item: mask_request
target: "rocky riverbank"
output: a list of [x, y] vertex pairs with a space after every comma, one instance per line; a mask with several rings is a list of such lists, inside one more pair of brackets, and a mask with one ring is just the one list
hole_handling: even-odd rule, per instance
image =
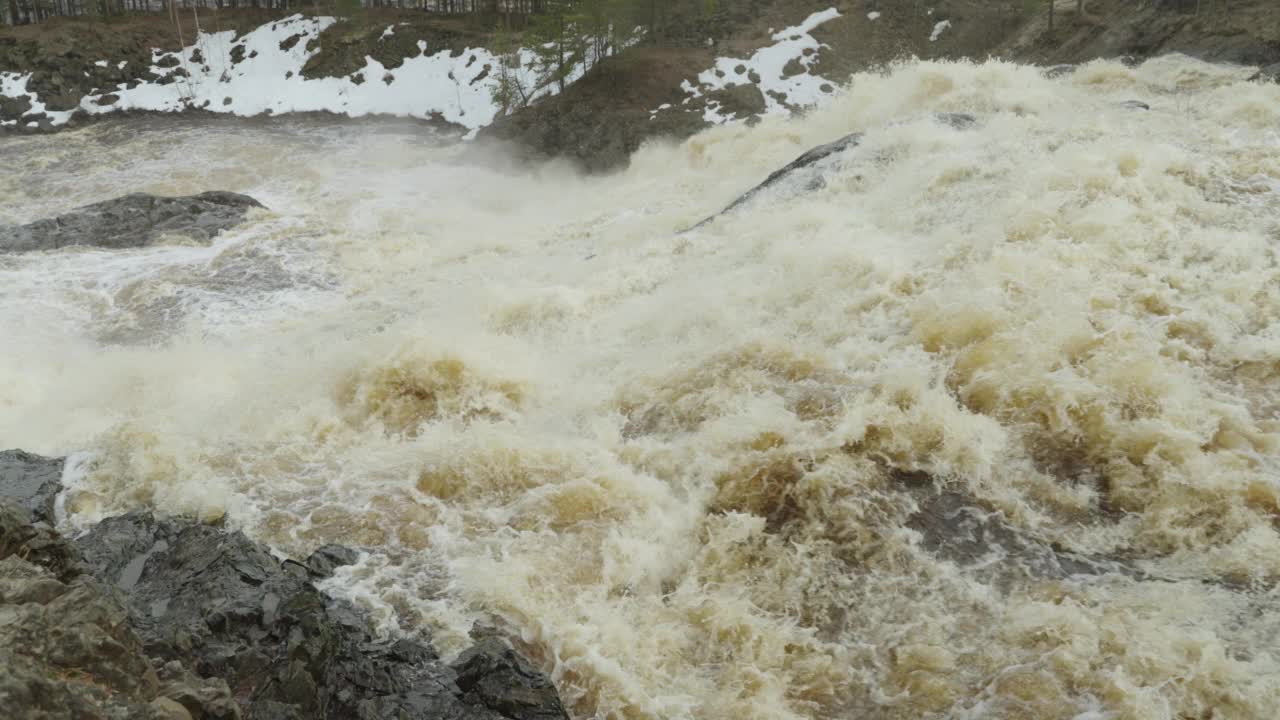
[[324, 546], [305, 559], [281, 561], [240, 533], [182, 518], [159, 518], [141, 511], [105, 520], [73, 540], [52, 529], [63, 461], [16, 451], [0, 452], [0, 624], [0, 703], [14, 720], [70, 718], [152, 718], [156, 720], [450, 718], [458, 720], [553, 720], [567, 717], [551, 682], [497, 636], [480, 634], [474, 647], [447, 663], [426, 644], [412, 638], [376, 638], [358, 607], [324, 595], [315, 585], [360, 555], [354, 548]]
[[[117, 112], [196, 111], [250, 115], [309, 112], [413, 117], [506, 143], [525, 159], [563, 158], [589, 171], [620, 168], [641, 144], [658, 136], [680, 140], [714, 124], [801, 112], [822, 102], [852, 74], [905, 58], [940, 59], [1001, 57], [1047, 65], [1123, 56], [1137, 59], [1178, 51], [1209, 60], [1266, 66], [1280, 61], [1280, 8], [1263, 0], [1240, 0], [1229, 7], [1193, 8], [1177, 2], [1136, 3], [1090, 0], [1079, 13], [1074, 2], [1059, 2], [1053, 30], [1042, 7], [1019, 3], [943, 0], [927, 5], [854, 0], [830, 3], [807, 0], [755, 0], [685, 21], [662, 38], [649, 38], [623, 56], [590, 62], [582, 79], [566, 88], [545, 86], [527, 108], [502, 107], [495, 92], [499, 60], [493, 35], [477, 24], [418, 12], [382, 11], [353, 19], [300, 15], [282, 19], [247, 11], [210, 14], [176, 33], [163, 17], [132, 17], [118, 26], [63, 20], [42, 28], [0, 29], [0, 129], [46, 132]], [[517, 70], [526, 86], [535, 80], [528, 57]]]

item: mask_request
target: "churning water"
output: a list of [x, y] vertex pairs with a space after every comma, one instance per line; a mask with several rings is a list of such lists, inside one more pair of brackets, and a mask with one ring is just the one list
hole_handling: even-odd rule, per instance
[[[333, 541], [368, 549], [329, 586], [367, 605], [388, 632], [429, 632], [443, 653], [459, 650], [474, 622], [497, 626], [550, 671], [577, 718], [852, 718], [1273, 718], [1280, 692], [1280, 86], [1242, 83], [1249, 72], [1171, 56], [1134, 68], [1099, 62], [1056, 80], [1019, 65], [910, 63], [856, 78], [833, 104], [802, 119], [713, 129], [681, 145], [646, 148], [624, 174], [584, 180], [558, 167], [518, 172], [483, 150], [435, 141], [416, 128], [295, 121], [124, 120], [49, 137], [0, 139], [0, 221], [26, 221], [136, 189], [172, 194], [221, 189], [251, 193], [271, 208], [211, 245], [0, 256], [0, 444], [51, 454], [82, 453], [67, 504], [72, 524], [141, 506], [219, 519], [291, 554]], [[867, 134], [814, 188], [786, 187], [690, 233], [680, 233], [805, 150], [858, 129]], [[970, 129], [937, 122], [935, 112], [973, 113]]]

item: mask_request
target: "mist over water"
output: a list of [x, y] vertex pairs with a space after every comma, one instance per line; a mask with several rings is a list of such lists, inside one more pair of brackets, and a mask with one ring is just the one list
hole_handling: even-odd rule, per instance
[[[66, 502], [73, 525], [141, 506], [220, 519], [290, 554], [335, 541], [370, 551], [328, 586], [369, 606], [387, 632], [428, 632], [442, 653], [461, 649], [474, 622], [499, 627], [549, 671], [578, 718], [1271, 718], [1280, 703], [1280, 267], [1280, 86], [1242, 82], [1252, 72], [1168, 56], [1135, 68], [1101, 61], [1057, 80], [1009, 63], [910, 63], [857, 77], [832, 104], [801, 119], [712, 129], [680, 145], [645, 147], [622, 174], [583, 179], [560, 167], [513, 170], [497, 150], [451, 144], [409, 124], [126, 119], [47, 137], [0, 138], [0, 221], [27, 221], [134, 190], [173, 194], [219, 189], [250, 193], [270, 208], [210, 245], [0, 256], [0, 444], [48, 454], [86, 453]], [[691, 233], [680, 234], [807, 149], [857, 130], [867, 133], [814, 190], [785, 186]], [[959, 130], [933, 118], [936, 112], [973, 113], [975, 126]]]

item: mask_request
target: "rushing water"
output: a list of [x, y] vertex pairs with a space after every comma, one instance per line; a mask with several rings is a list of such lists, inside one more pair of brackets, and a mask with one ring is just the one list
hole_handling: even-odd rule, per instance
[[[389, 632], [428, 631], [444, 653], [461, 649], [474, 622], [498, 626], [548, 669], [578, 718], [1272, 718], [1280, 700], [1280, 86], [1240, 82], [1249, 72], [1167, 57], [1136, 68], [1101, 62], [1056, 80], [1012, 64], [910, 64], [855, 80], [830, 107], [799, 120], [714, 129], [678, 146], [647, 147], [619, 176], [582, 179], [559, 167], [517, 172], [486, 151], [434, 140], [419, 127], [303, 121], [122, 120], [54, 136], [0, 139], [0, 221], [26, 221], [135, 189], [169, 194], [222, 189], [251, 193], [272, 209], [206, 247], [180, 244], [126, 252], [71, 251], [0, 258], [0, 445], [78, 457], [67, 505], [73, 525], [138, 506], [219, 518], [291, 554], [333, 541], [370, 550], [330, 588], [366, 603]], [[858, 129], [868, 134], [818, 190], [762, 198], [692, 233], [679, 233], [808, 148]], [[973, 113], [976, 126], [958, 130], [932, 118], [936, 111]], [[1150, 112], [1120, 107], [1131, 98], [1151, 103]]]

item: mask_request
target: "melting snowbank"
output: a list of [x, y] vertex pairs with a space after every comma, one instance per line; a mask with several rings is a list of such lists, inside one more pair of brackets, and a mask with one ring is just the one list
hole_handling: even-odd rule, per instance
[[[94, 115], [126, 110], [173, 112], [194, 108], [243, 116], [321, 111], [355, 117], [376, 114], [421, 118], [440, 118], [474, 131], [491, 123], [502, 109], [494, 97], [499, 81], [500, 57], [482, 47], [467, 48], [460, 52], [431, 48], [426, 41], [418, 41], [419, 55], [405, 59], [401, 66], [391, 69], [369, 56], [363, 69], [342, 77], [306, 78], [301, 73], [308, 60], [320, 51], [318, 37], [337, 19], [296, 15], [262, 26], [238, 38], [234, 31], [201, 33], [195, 43], [179, 52], [153, 51], [151, 70], [159, 79], [129, 87], [125, 83], [84, 97], [79, 110]], [[523, 87], [535, 87], [539, 74], [536, 52], [521, 48], [519, 67], [507, 70]], [[0, 95], [29, 97], [36, 113], [44, 110], [37, 97], [25, 89], [28, 76], [0, 74]], [[568, 76], [568, 81], [579, 79], [596, 60], [587, 56]], [[78, 110], [61, 113], [46, 112], [52, 125], [65, 124]], [[556, 93], [557, 87], [550, 85], [535, 92], [534, 97]], [[380, 36], [383, 41], [395, 33], [392, 25]]]
[[[794, 109], [817, 106], [834, 87], [834, 83], [813, 72], [818, 50], [825, 46], [810, 34], [813, 29], [842, 15], [834, 7], [811, 15], [798, 25], [784, 29], [771, 35], [775, 44], [757, 50], [750, 58], [719, 57], [711, 68], [699, 74], [696, 85], [687, 81], [681, 87], [690, 96], [684, 100], [684, 105], [708, 93], [743, 84], [754, 84], [763, 96], [766, 114], [787, 116]], [[722, 114], [720, 102], [709, 99], [704, 117], [707, 121], [722, 124], [734, 119], [731, 115]]]

